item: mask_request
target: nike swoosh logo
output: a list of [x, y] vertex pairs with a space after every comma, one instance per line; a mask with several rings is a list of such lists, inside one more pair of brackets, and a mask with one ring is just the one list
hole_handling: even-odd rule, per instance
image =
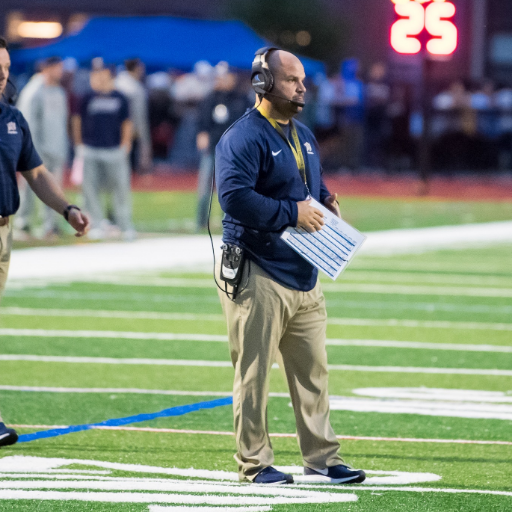
[[274, 157], [278, 155], [282, 150], [280, 150], [276, 152], [272, 151], [272, 154]]
[[315, 469], [316, 472], [326, 476], [328, 473], [328, 468], [326, 469]]
[[4, 438], [9, 436], [11, 434], [9, 433], [5, 433], [7, 434], [0, 435], [0, 440]]

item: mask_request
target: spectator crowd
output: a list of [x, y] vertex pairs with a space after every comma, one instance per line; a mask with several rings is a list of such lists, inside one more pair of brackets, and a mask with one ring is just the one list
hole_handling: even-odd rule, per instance
[[[62, 60], [54, 57], [39, 64], [37, 73], [30, 77], [18, 77], [20, 93], [16, 103], [29, 122], [36, 147], [47, 167], [62, 184], [65, 167], [72, 167], [71, 180], [82, 188], [83, 204], [91, 214], [92, 226], [89, 237], [100, 239], [114, 235], [129, 240], [136, 238], [131, 219], [130, 173], [149, 174], [156, 170], [199, 170], [197, 230], [205, 229], [212, 176], [214, 148], [223, 132], [255, 102], [247, 72], [232, 69], [224, 61], [215, 66], [200, 60], [189, 74], [173, 70], [147, 74], [143, 62], [137, 59], [126, 60], [122, 66], [106, 65], [101, 58], [94, 59], [89, 69], [80, 68], [73, 59]], [[335, 73], [308, 77], [307, 104], [300, 119], [313, 130], [320, 144], [325, 171], [348, 170], [357, 173], [367, 170], [408, 171], [415, 168], [423, 121], [417, 90], [412, 84], [390, 82], [385, 63], [375, 63], [363, 74], [356, 59], [347, 59]], [[499, 85], [487, 80], [480, 83], [458, 81], [441, 88], [432, 95], [430, 118], [433, 168], [439, 172], [505, 170], [512, 169], [512, 86]], [[15, 224], [19, 232], [30, 232], [36, 202], [28, 189], [22, 192], [22, 205]], [[59, 236], [57, 220], [52, 211], [41, 211], [45, 237]], [[100, 199], [104, 192], [111, 197], [107, 204]]]

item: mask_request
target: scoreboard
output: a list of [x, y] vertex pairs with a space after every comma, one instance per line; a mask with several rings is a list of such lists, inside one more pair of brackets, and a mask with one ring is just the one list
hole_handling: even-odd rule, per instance
[[456, 50], [458, 43], [458, 30], [453, 20], [456, 10], [454, 3], [443, 0], [391, 0], [395, 5], [395, 12], [398, 18], [392, 25], [390, 38], [392, 49], [401, 54], [416, 54], [420, 52], [425, 44], [426, 52], [436, 56], [449, 56]]

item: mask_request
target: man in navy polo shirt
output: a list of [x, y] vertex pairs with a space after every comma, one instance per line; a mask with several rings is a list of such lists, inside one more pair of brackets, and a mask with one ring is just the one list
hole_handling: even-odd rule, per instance
[[72, 119], [73, 135], [77, 153], [83, 155], [83, 182], [82, 187], [85, 208], [91, 216], [91, 225], [90, 238], [101, 239], [108, 235], [109, 225], [101, 198], [102, 191], [111, 193], [115, 223], [121, 230], [126, 241], [135, 239], [135, 232], [132, 225], [132, 212], [129, 156], [132, 144], [133, 124], [129, 117], [129, 104], [127, 98], [115, 89], [113, 70], [104, 64], [100, 57], [93, 60], [90, 81], [92, 91], [83, 98], [79, 107], [74, 113]]
[[[40, 200], [57, 212], [63, 215], [72, 227], [77, 231], [76, 236], [82, 236], [87, 232], [89, 225], [89, 219], [75, 205], [71, 205], [66, 199], [62, 191], [51, 174], [44, 166], [33, 145], [29, 127], [23, 116], [18, 110], [4, 102], [0, 102], [0, 299], [5, 286], [9, 266], [12, 241], [12, 217], [19, 208], [20, 198], [17, 183], [16, 171], [19, 171]], [[9, 75], [10, 59], [6, 40], [0, 37], [0, 97], [4, 93]], [[0, 446], [14, 444], [17, 440], [17, 433], [12, 429], [6, 428], [0, 416]]]
[[[236, 296], [218, 291], [227, 321], [230, 352], [235, 371], [233, 402], [237, 448], [236, 459], [241, 480], [264, 484], [292, 483], [292, 476], [272, 468], [274, 457], [267, 426], [267, 407], [270, 371], [279, 353], [282, 358], [295, 414], [298, 440], [302, 454], [305, 474], [330, 483], [356, 483], [365, 480], [365, 472], [348, 467], [338, 454], [340, 447], [329, 421], [328, 371], [325, 344], [327, 314], [317, 270], [282, 241], [279, 236], [289, 226], [296, 226], [311, 232], [322, 230], [323, 213], [309, 204], [312, 197], [340, 216], [335, 194], [330, 194], [323, 182], [317, 143], [311, 131], [293, 118], [305, 106], [304, 68], [297, 57], [281, 50], [265, 48], [257, 52], [253, 67], [253, 86], [259, 97], [258, 107], [242, 118], [225, 133], [216, 147], [216, 177], [219, 200], [225, 215], [223, 222], [223, 243], [245, 250], [247, 257]], [[227, 262], [221, 265], [223, 273], [230, 279], [230, 269]]]

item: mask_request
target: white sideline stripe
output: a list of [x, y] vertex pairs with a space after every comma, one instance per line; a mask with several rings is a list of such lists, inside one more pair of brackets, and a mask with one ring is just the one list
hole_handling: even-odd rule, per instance
[[117, 311], [70, 309], [47, 309], [31, 308], [7, 307], [0, 310], [2, 315], [29, 316], [44, 316], [67, 317], [81, 317], [104, 318], [139, 319], [166, 320], [186, 320], [195, 321], [199, 320], [208, 321], [224, 321], [223, 315], [219, 314], [171, 313], [141, 312], [137, 311]]
[[[512, 288], [497, 288], [483, 287], [406, 285], [363, 283], [344, 283], [322, 283], [323, 292], [345, 292], [378, 294], [421, 295], [463, 296], [478, 297], [495, 297], [512, 298]], [[123, 286], [197, 288], [214, 289], [215, 283], [211, 280], [206, 279], [168, 278], [150, 278], [144, 279], [119, 276], [99, 276], [94, 278], [94, 282], [114, 284]], [[91, 282], [87, 280], [75, 279], [74, 282]]]
[[473, 369], [457, 368], [442, 368], [420, 367], [379, 366], [367, 366], [345, 365], [328, 365], [329, 370], [353, 371], [364, 372], [404, 373], [433, 374], [470, 375], [505, 376], [512, 377], [512, 370]]
[[[112, 311], [47, 309], [10, 307], [0, 309], [1, 314], [10, 315], [33, 316], [58, 316], [108, 318], [146, 319], [163, 320], [179, 320], [225, 322], [223, 315], [184, 313], [163, 313], [131, 311]], [[452, 329], [512, 331], [512, 323], [455, 322], [449, 321], [433, 321], [390, 319], [378, 319], [343, 318], [329, 317], [327, 324], [336, 325], [371, 326], [425, 328], [433, 328]]]
[[[413, 272], [409, 270], [399, 271], [395, 269], [391, 271], [386, 271], [369, 269], [351, 268], [350, 273], [345, 275], [343, 282], [351, 284], [369, 283], [373, 284], [382, 283], [409, 283], [415, 285], [460, 285], [464, 287], [475, 286], [495, 286], [501, 289], [512, 285], [512, 277], [483, 274], [476, 275], [462, 271], [458, 273], [440, 273], [435, 271], [427, 272]], [[214, 285], [213, 278], [204, 279], [189, 277], [167, 277], [156, 275], [132, 273], [128, 275], [98, 275], [79, 278], [90, 282], [95, 282], [121, 284], [128, 282], [138, 284], [147, 283], [152, 286], [187, 287], [206, 287]]]
[[[340, 283], [322, 283], [323, 290], [327, 292], [344, 292], [393, 294], [418, 295], [444, 295], [490, 297], [512, 297], [512, 290], [508, 287], [484, 287], [461, 281], [466, 286], [437, 286], [427, 285], [389, 284], [352, 282], [348, 280]], [[95, 276], [85, 281], [88, 282], [106, 283], [123, 286], [159, 287], [176, 288], [200, 288], [215, 289], [214, 279], [182, 278], [149, 277], [113, 276]], [[74, 282], [85, 282], [81, 279]]]
[[396, 269], [385, 271], [368, 268], [355, 268], [351, 267], [349, 273], [345, 274], [344, 281], [361, 283], [364, 282], [375, 283], [379, 282], [424, 284], [428, 285], [432, 284], [445, 285], [447, 284], [469, 286], [492, 286], [503, 287], [512, 286], [512, 277], [483, 274], [476, 275], [463, 269], [458, 273], [441, 273], [433, 271], [427, 272], [422, 267], [420, 272], [416, 272], [406, 269], [400, 270]]
[[[0, 355], [0, 361], [23, 361], [59, 363], [98, 364], [131, 365], [175, 366], [198, 367], [227, 367], [232, 368], [232, 363], [225, 361], [158, 359], [122, 358], [85, 357], [67, 356], [14, 355]], [[437, 374], [460, 375], [475, 375], [498, 376], [512, 377], [512, 370], [475, 369], [457, 368], [406, 367], [394, 366], [370, 366], [348, 365], [328, 365], [329, 370], [353, 371], [357, 372], [396, 373]], [[274, 364], [272, 368], [278, 368], [278, 364]]]
[[472, 322], [433, 321], [390, 319], [383, 320], [373, 319], [343, 318], [328, 318], [327, 323], [334, 325], [369, 326], [384, 327], [399, 327], [422, 328], [457, 329], [468, 330], [485, 330], [512, 331], [512, 323], [494, 323]]
[[396, 348], [431, 350], [466, 351], [485, 352], [495, 352], [512, 353], [512, 346], [460, 344], [448, 344], [440, 343], [418, 342], [391, 340], [337, 339], [327, 339], [325, 344], [333, 346], [347, 346], [370, 347]]
[[[128, 245], [124, 243], [111, 243], [76, 245], [68, 247], [34, 248], [13, 251], [10, 273], [10, 279], [29, 282], [39, 278], [47, 280], [67, 278], [71, 281], [75, 281], [77, 275], [94, 275], [135, 271], [139, 272], [183, 268], [192, 269], [212, 264], [211, 244], [208, 236], [183, 236], [138, 240]], [[444, 248], [483, 247], [497, 243], [512, 242], [512, 221], [505, 221], [452, 226], [448, 226], [414, 229], [392, 230], [368, 233], [368, 238], [361, 250], [363, 255], [383, 255], [420, 253]], [[220, 237], [214, 237], [214, 246], [219, 248], [221, 244]]]
[[[498, 445], [512, 446], [512, 442], [502, 441], [451, 439], [405, 438], [368, 436], [352, 436], [336, 435], [337, 439], [343, 440], [356, 441], [400, 442], [417, 443], [452, 444]], [[154, 428], [150, 427], [130, 427], [122, 426], [118, 427], [102, 426], [103, 427], [93, 427], [98, 430], [131, 431], [138, 432], [161, 433], [183, 434], [190, 435], [209, 435], [234, 436], [234, 432], [224, 431], [209, 431], [182, 429]], [[58, 428], [68, 428], [68, 426], [56, 425], [37, 425], [15, 424], [9, 424], [8, 426], [14, 428], [19, 428], [36, 429], [43, 428], [47, 429]], [[269, 433], [270, 437], [281, 438], [296, 438], [296, 434], [292, 433]]]
[[100, 338], [123, 339], [157, 340], [172, 341], [194, 341], [217, 342], [228, 342], [227, 335], [209, 335], [180, 333], [176, 334], [172, 333], [156, 333], [134, 332], [106, 331], [70, 330], [55, 330], [33, 329], [14, 329], [6, 328], [0, 330], [0, 335], [9, 336], [38, 337], [45, 337], [84, 338]]
[[[0, 391], [33, 392], [64, 393], [70, 393], [127, 394], [142, 394], [180, 396], [216, 396], [223, 397], [232, 395], [232, 391], [218, 392], [220, 391], [194, 391], [172, 390], [143, 389], [137, 388], [81, 388], [59, 387], [31, 386], [22, 386], [0, 385]], [[289, 398], [289, 393], [279, 393], [271, 392], [268, 396], [276, 397]]]
[[65, 363], [94, 364], [129, 365], [177, 366], [222, 367], [232, 368], [231, 362], [225, 361], [189, 360], [161, 359], [117, 358], [95, 357], [56, 356], [21, 355], [0, 355], [0, 361], [23, 361]]
[[482, 297], [495, 297], [512, 298], [512, 289], [508, 288], [487, 288], [453, 287], [416, 286], [383, 284], [346, 284], [324, 283], [322, 286], [324, 292], [347, 292], [406, 295], [432, 295], [455, 296]]
[[[0, 335], [27, 337], [49, 337], [90, 338], [129, 339], [145, 339], [172, 341], [228, 342], [227, 335], [214, 335], [179, 333], [157, 333], [110, 331], [53, 330], [33, 329], [0, 329]], [[488, 345], [458, 344], [450, 344], [388, 340], [356, 339], [350, 339], [328, 338], [325, 344], [333, 346], [347, 346], [416, 349], [429, 350], [462, 351], [512, 353], [512, 346]]]
[[[273, 509], [269, 506], [265, 506], [261, 507], [255, 506], [257, 507], [235, 507], [237, 508], [229, 507], [194, 507], [192, 512], [269, 512]], [[188, 507], [175, 506], [167, 507], [169, 506], [149, 505], [149, 512], [190, 512], [192, 508]]]

